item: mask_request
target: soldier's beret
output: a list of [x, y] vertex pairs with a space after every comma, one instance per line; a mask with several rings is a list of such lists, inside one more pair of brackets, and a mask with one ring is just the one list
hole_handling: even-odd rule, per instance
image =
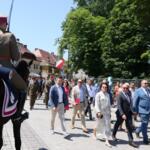
[[0, 16], [0, 24], [5, 23], [7, 23], [7, 17], [5, 16]]

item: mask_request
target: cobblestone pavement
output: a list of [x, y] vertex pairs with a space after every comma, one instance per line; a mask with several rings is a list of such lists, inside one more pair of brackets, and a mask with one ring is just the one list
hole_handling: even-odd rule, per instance
[[[51, 149], [47, 147], [45, 143], [40, 137], [28, 123], [26, 120], [22, 125], [21, 130], [22, 147], [22, 150], [48, 150]], [[13, 134], [12, 125], [11, 121], [7, 123], [4, 127], [4, 133], [3, 137], [4, 141], [4, 145], [2, 149], [3, 150], [13, 150], [15, 149], [14, 144], [14, 139]]]
[[[105, 143], [99, 140], [94, 140], [92, 135], [92, 130], [95, 124], [95, 121], [89, 121], [87, 117], [86, 119], [86, 123], [88, 130], [89, 128], [89, 133], [87, 134], [82, 132], [81, 127], [80, 119], [76, 118], [75, 128], [76, 126], [75, 130], [70, 128], [71, 123], [70, 120], [72, 113], [72, 109], [66, 112], [65, 116], [66, 122], [66, 126], [67, 130], [70, 134], [69, 138], [64, 138], [61, 132], [60, 127], [60, 123], [58, 119], [59, 118], [56, 118], [55, 127], [55, 133], [53, 136], [50, 132], [50, 113], [48, 109], [46, 109], [45, 105], [44, 105], [42, 100], [37, 100], [34, 108], [31, 112], [29, 109], [29, 99], [28, 101], [27, 99], [25, 108], [29, 111], [30, 115], [29, 119], [25, 121], [22, 125], [21, 131], [22, 143], [22, 150], [85, 150], [98, 150], [102, 149], [105, 150], [109, 149], [116, 150], [132, 150], [136, 149], [128, 145], [128, 142], [127, 133], [119, 131], [118, 130], [117, 137], [120, 140], [116, 143], [112, 141], [111, 140], [112, 148], [108, 148], [105, 144]], [[9, 123], [5, 124], [3, 138], [4, 136], [4, 145], [2, 149], [3, 150], [14, 150], [14, 142], [12, 130], [12, 125], [10, 121]], [[137, 149], [144, 150], [149, 150], [150, 146], [150, 145], [143, 145], [142, 143], [142, 139], [137, 139], [133, 133], [135, 141], [135, 142], [141, 146]], [[115, 119], [115, 109], [112, 109], [112, 118]], [[150, 137], [150, 127], [148, 133]], [[138, 125], [138, 122], [136, 122], [136, 125]], [[113, 128], [113, 123], [112, 126]]]

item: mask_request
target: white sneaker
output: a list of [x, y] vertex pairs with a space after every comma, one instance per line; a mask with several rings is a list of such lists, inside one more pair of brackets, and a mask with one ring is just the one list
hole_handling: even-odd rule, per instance
[[53, 129], [51, 129], [50, 132], [52, 135], [55, 133]]
[[105, 142], [105, 145], [111, 148], [112, 146], [112, 144], [111, 146], [109, 142]]

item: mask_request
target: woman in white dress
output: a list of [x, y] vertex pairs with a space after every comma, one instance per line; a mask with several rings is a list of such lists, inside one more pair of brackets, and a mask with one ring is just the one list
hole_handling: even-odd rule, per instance
[[104, 137], [106, 141], [106, 145], [110, 147], [111, 147], [111, 146], [109, 142], [109, 138], [111, 137], [111, 110], [110, 97], [108, 93], [108, 87], [107, 83], [101, 83], [100, 87], [100, 91], [96, 94], [95, 101], [96, 120], [96, 125], [93, 132], [94, 134], [94, 138], [97, 139], [96, 134], [97, 133], [99, 133], [104, 136]]

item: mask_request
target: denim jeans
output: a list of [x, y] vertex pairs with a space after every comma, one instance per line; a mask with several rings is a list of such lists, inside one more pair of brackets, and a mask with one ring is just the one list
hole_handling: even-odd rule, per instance
[[136, 133], [138, 133], [142, 132], [143, 137], [143, 141], [148, 141], [147, 129], [149, 120], [150, 114], [139, 114], [141, 119], [141, 123], [140, 128], [139, 126], [136, 130]]

